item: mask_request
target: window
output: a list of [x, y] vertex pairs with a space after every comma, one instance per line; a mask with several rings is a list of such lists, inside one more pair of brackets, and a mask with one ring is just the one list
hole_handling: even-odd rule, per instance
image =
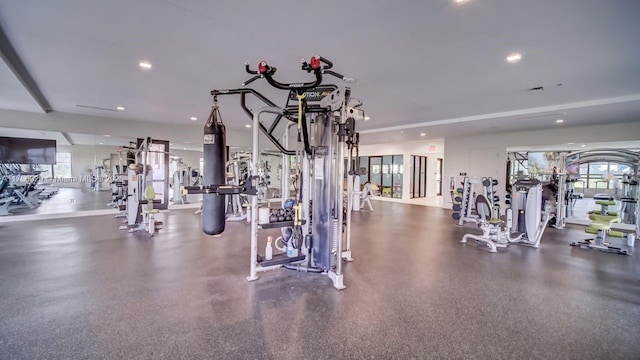
[[58, 179], [63, 178], [68, 179], [72, 177], [71, 160], [71, 153], [65, 153], [58, 152], [56, 155], [56, 163], [53, 167], [53, 177], [58, 178]]
[[629, 165], [612, 162], [598, 162], [594, 163], [580, 164], [579, 177], [574, 187], [583, 189], [587, 188], [600, 190], [605, 189], [612, 189], [616, 184], [613, 180], [618, 180], [617, 187], [621, 188], [620, 181], [625, 177], [623, 176], [631, 171]]
[[369, 157], [365, 156], [359, 158], [360, 165], [360, 169], [359, 170], [361, 174], [360, 177], [360, 184], [363, 185], [369, 180]]
[[403, 180], [403, 155], [393, 155], [393, 166], [392, 170], [393, 178], [393, 185], [392, 194], [394, 198], [402, 198]]
[[402, 198], [402, 185], [404, 168], [403, 161], [403, 155], [386, 155], [384, 156], [365, 156], [359, 157], [360, 169], [361, 169], [360, 182], [363, 186], [368, 180], [372, 185], [376, 185], [378, 189], [377, 195], [384, 197], [397, 198]]
[[53, 178], [53, 165], [37, 165], [34, 170], [40, 171], [40, 178], [43, 180], [49, 180]]

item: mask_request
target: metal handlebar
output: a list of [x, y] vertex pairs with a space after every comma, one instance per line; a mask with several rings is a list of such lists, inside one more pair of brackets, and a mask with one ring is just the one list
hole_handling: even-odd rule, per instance
[[309, 73], [313, 72], [315, 76], [315, 81], [311, 81], [302, 83], [283, 83], [276, 80], [272, 77], [277, 72], [277, 68], [269, 66], [265, 61], [260, 62], [258, 66], [258, 70], [251, 70], [249, 63], [245, 63], [245, 68], [246, 72], [255, 76], [244, 82], [243, 87], [258, 79], [264, 77], [270, 85], [282, 90], [294, 90], [300, 94], [306, 91], [319, 86], [322, 82], [323, 74], [328, 74], [337, 77], [344, 81], [349, 81], [350, 79], [340, 74], [330, 70], [333, 66], [333, 63], [327, 59], [317, 55], [312, 57], [308, 63], [303, 58], [301, 69]]

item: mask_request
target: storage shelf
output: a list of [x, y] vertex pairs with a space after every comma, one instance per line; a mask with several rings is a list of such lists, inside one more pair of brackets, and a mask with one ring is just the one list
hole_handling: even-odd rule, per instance
[[[294, 221], [282, 221], [284, 222], [280, 222], [268, 223], [260, 224], [260, 227], [262, 227], [262, 229], [269, 229], [287, 227], [293, 227], [294, 225]], [[301, 224], [305, 224], [305, 223], [304, 219], [303, 221], [302, 219]]]
[[305, 255], [301, 255], [293, 257], [288, 257], [285, 252], [280, 254], [273, 255], [272, 260], [266, 260], [261, 256], [259, 256], [258, 265], [262, 267], [267, 267], [277, 265], [282, 265], [291, 263], [304, 260], [306, 257]]

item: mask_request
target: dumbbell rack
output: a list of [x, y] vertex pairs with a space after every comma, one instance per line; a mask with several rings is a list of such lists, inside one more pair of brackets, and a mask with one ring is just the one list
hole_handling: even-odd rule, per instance
[[476, 223], [477, 215], [473, 215], [472, 213], [474, 197], [474, 184], [478, 184], [482, 181], [478, 178], [464, 177], [463, 188], [456, 189], [454, 199], [453, 207], [454, 211], [451, 217], [458, 222], [458, 225], [462, 226], [466, 222], [471, 222]]
[[[293, 227], [295, 223], [293, 217], [293, 209], [286, 208], [275, 208], [270, 210], [269, 222], [260, 224], [259, 227], [263, 229], [272, 229], [289, 227]], [[259, 254], [257, 260], [258, 266], [263, 268], [271, 266], [284, 265], [305, 260], [307, 255], [305, 254], [300, 254], [296, 256], [289, 256], [285, 253], [281, 253], [279, 254], [274, 254], [272, 259], [268, 260]], [[306, 221], [301, 219], [299, 224], [304, 225]]]
[[493, 210], [496, 211], [497, 216], [499, 216], [499, 199], [494, 190], [494, 186], [497, 185], [497, 180], [490, 178], [485, 178], [465, 177], [462, 188], [452, 190], [453, 200], [453, 211], [452, 218], [458, 222], [458, 225], [462, 226], [466, 222], [477, 223], [478, 216], [472, 213], [475, 196], [474, 187], [476, 184], [480, 184], [484, 187], [483, 192], [489, 201]]
[[494, 213], [494, 217], [500, 217], [500, 208], [499, 203], [500, 199], [494, 190], [494, 186], [498, 185], [498, 180], [489, 177], [482, 179], [482, 184], [484, 188], [484, 194], [491, 205]]

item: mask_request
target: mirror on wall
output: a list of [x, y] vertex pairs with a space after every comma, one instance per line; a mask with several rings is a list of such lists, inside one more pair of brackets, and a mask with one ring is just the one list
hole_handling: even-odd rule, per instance
[[[141, 160], [140, 155], [136, 156], [137, 138], [123, 138], [106, 135], [94, 135], [69, 133], [64, 136], [58, 132], [44, 132], [40, 131], [2, 128], [0, 132], [2, 137], [26, 139], [42, 139], [56, 142], [50, 155], [56, 161], [39, 161], [37, 155], [40, 148], [33, 148], [27, 153], [34, 156], [19, 163], [7, 158], [0, 162], [0, 218], [29, 215], [70, 213], [101, 210], [107, 213], [115, 213], [126, 197], [127, 190], [122, 181], [126, 177], [128, 164]], [[149, 166], [154, 168], [152, 182], [157, 198], [161, 200], [163, 209], [170, 205], [186, 206], [192, 203], [195, 207], [199, 206], [201, 195], [172, 196], [174, 177], [179, 186], [196, 184], [200, 179], [202, 156], [199, 147], [172, 149], [168, 141], [159, 148], [150, 148], [147, 157]], [[2, 147], [3, 151], [9, 155], [16, 146]]]
[[522, 179], [534, 179], [540, 181], [546, 191], [542, 197], [551, 200], [560, 208], [566, 222], [583, 225], [591, 223], [597, 214], [611, 216], [612, 221], [627, 224], [636, 224], [638, 216], [638, 167], [640, 156], [640, 141], [573, 145], [568, 144], [540, 147], [530, 147], [523, 149], [508, 149], [507, 174], [508, 184], [512, 185]]

